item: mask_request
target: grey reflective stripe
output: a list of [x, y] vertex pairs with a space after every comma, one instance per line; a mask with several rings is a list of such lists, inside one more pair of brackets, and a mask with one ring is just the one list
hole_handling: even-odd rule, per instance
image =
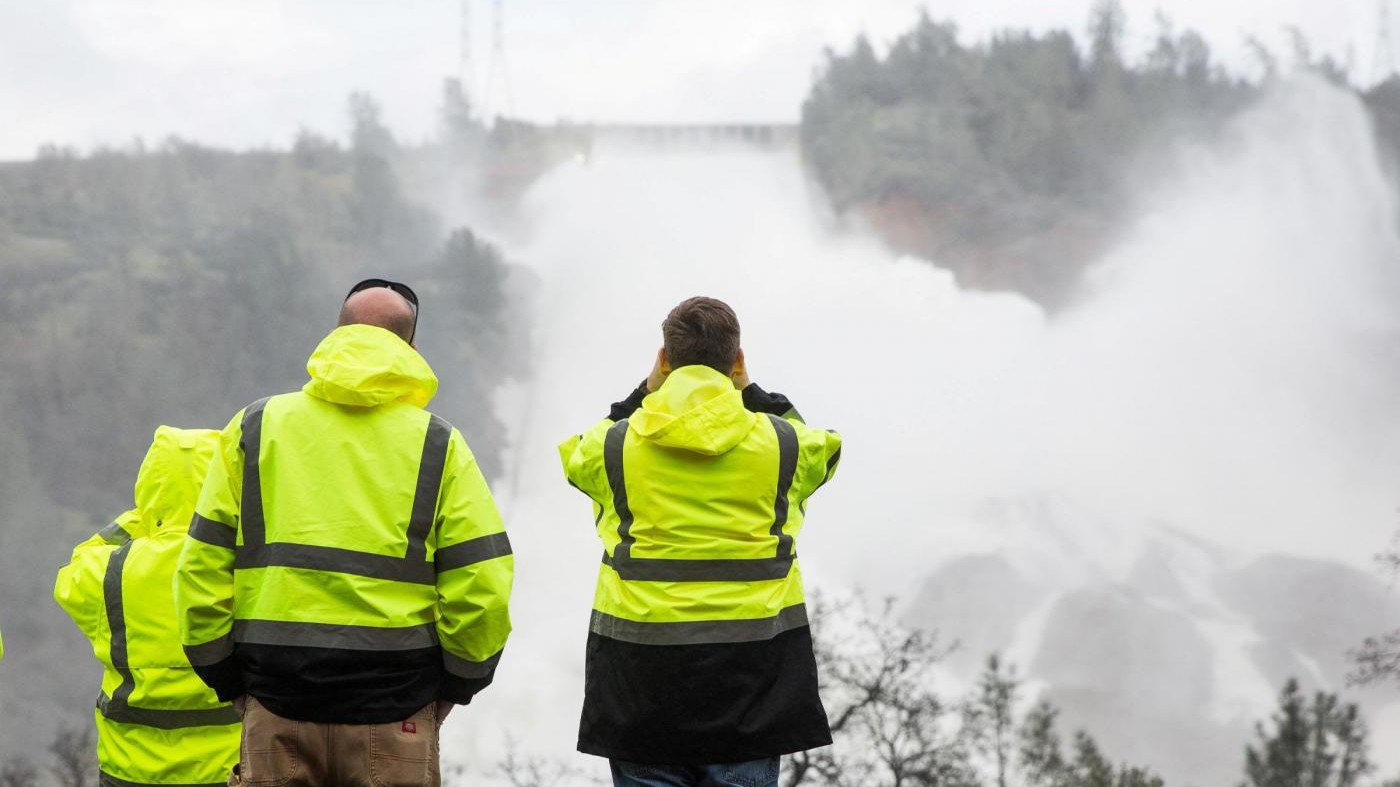
[[195, 513], [188, 531], [190, 537], [206, 544], [231, 550], [235, 548], [237, 532], [235, 528], [218, 521], [208, 519]]
[[235, 569], [284, 567], [341, 573], [378, 579], [432, 586], [436, 579], [435, 565], [426, 560], [426, 541], [431, 532], [452, 428], [446, 421], [430, 413], [406, 538], [405, 556], [376, 554], [337, 547], [268, 541], [260, 478], [260, 449], [265, 398], [249, 406], [242, 419], [244, 462], [243, 493], [241, 507], [243, 544], [236, 548]]
[[452, 428], [446, 421], [435, 415], [431, 414], [424, 442], [407, 535], [408, 542], [404, 558], [410, 561], [424, 561], [426, 557], [426, 542], [434, 522]]
[[168, 729], [239, 723], [239, 717], [231, 706], [205, 710], [160, 710], [132, 707], [129, 701], [135, 687], [134, 676], [130, 667], [122, 582], [124, 565], [132, 544], [130, 540], [116, 550], [109, 560], [103, 583], [105, 606], [111, 636], [109, 656], [113, 669], [122, 677], [121, 682], [111, 696], [99, 695], [97, 707], [104, 717], [112, 721]]
[[793, 426], [777, 416], [769, 415], [779, 446], [779, 463], [774, 500], [774, 520], [768, 532], [778, 540], [775, 555], [767, 558], [694, 559], [637, 558], [630, 553], [635, 540], [630, 531], [634, 521], [627, 495], [624, 468], [624, 448], [628, 422], [625, 418], [610, 428], [604, 440], [604, 464], [612, 495], [614, 508], [619, 518], [618, 533], [620, 538], [611, 555], [604, 553], [603, 562], [614, 569], [622, 580], [687, 582], [758, 581], [783, 579], [789, 574], [795, 559], [792, 536], [784, 532], [789, 512], [789, 496], [798, 460], [798, 440]]
[[787, 631], [807, 626], [808, 622], [805, 605], [799, 604], [785, 608], [773, 617], [756, 619], [694, 621], [674, 622], [639, 622], [616, 617], [596, 610], [592, 614], [590, 631], [597, 635], [616, 640], [647, 645], [680, 645], [737, 643], [769, 640]]
[[272, 567], [297, 568], [354, 575], [377, 579], [425, 585], [434, 585], [436, 572], [433, 564], [422, 560], [412, 561], [396, 556], [369, 553], [335, 547], [273, 542], [251, 547], [245, 545], [237, 550], [235, 557], [235, 569], [248, 569]]
[[133, 782], [117, 778], [101, 771], [99, 777], [99, 787], [226, 787], [227, 782], [179, 784], [171, 783], [155, 783]]
[[[841, 454], [841, 447], [838, 448], [827, 461], [824, 477], [816, 486], [812, 491], [813, 492], [825, 485], [831, 478], [840, 460]], [[804, 498], [799, 504], [799, 509], [805, 517], [807, 498]], [[831, 433], [836, 434], [833, 430], [826, 430]]]
[[458, 677], [468, 679], [477, 679], [491, 677], [501, 657], [500, 651], [483, 661], [475, 662], [457, 657], [444, 649], [443, 654], [444, 667], [447, 672]]
[[254, 620], [236, 620], [233, 625], [233, 640], [242, 644], [318, 647], [352, 650], [408, 650], [433, 647], [438, 644], [436, 623], [429, 623], [403, 628], [391, 628], [321, 623]]
[[107, 720], [120, 723], [140, 725], [155, 728], [169, 730], [211, 726], [239, 724], [242, 720], [232, 705], [206, 709], [154, 709], [134, 707], [128, 704], [119, 705], [105, 695], [98, 698], [97, 708]]
[[[794, 556], [784, 557], [745, 559], [670, 559], [630, 558], [627, 562], [625, 571], [617, 571], [623, 579], [637, 581], [710, 582], [721, 581], [760, 581], [786, 578], [794, 562]], [[602, 563], [617, 570], [614, 560], [604, 553]]]
[[249, 546], [257, 546], [266, 542], [266, 535], [260, 476], [260, 451], [263, 414], [268, 399], [264, 398], [249, 405], [245, 410], [241, 424], [241, 435], [240, 446], [244, 455], [244, 465], [240, 509], [241, 521], [244, 543]]
[[435, 554], [434, 560], [437, 574], [492, 559], [512, 554], [512, 549], [505, 531], [480, 537], [439, 549]]
[[109, 658], [113, 668], [123, 679], [111, 697], [112, 702], [124, 707], [135, 686], [134, 678], [129, 667], [129, 659], [124, 612], [124, 600], [122, 576], [125, 562], [133, 542], [128, 541], [111, 554], [104, 576], [103, 587], [106, 614], [111, 636], [109, 647]]
[[769, 418], [773, 426], [779, 445], [779, 470], [774, 503], [774, 521], [770, 533], [778, 538], [777, 557], [790, 559], [793, 551], [793, 536], [782, 531], [788, 521], [789, 507], [789, 497], [796, 470], [798, 459], [798, 441], [794, 427], [784, 419], [770, 414]]
[[106, 543], [119, 546], [130, 541], [131, 537], [129, 533], [115, 521], [101, 529], [98, 534]]
[[[825, 474], [821, 482], [816, 486], [819, 488], [827, 483], [832, 476], [840, 460], [842, 447], [838, 446], [837, 450], [830, 456], [827, 462]], [[833, 430], [826, 430], [831, 434], [838, 434]]]
[[105, 606], [111, 636], [109, 656], [113, 669], [121, 675], [122, 681], [110, 697], [104, 693], [98, 697], [96, 706], [105, 718], [112, 721], [164, 729], [179, 729], [191, 727], [239, 723], [240, 718], [232, 706], [203, 710], [161, 710], [133, 707], [129, 701], [135, 687], [135, 680], [130, 666], [122, 584], [123, 568], [133, 542], [128, 541], [115, 551], [109, 560], [103, 583]]
[[187, 659], [192, 666], [198, 667], [215, 665], [229, 657], [233, 654], [234, 646], [232, 635], [228, 633], [218, 639], [198, 645], [184, 645], [183, 649]]
[[623, 467], [625, 438], [628, 430], [628, 419], [622, 419], [608, 429], [604, 443], [604, 462], [606, 475], [611, 489], [613, 506], [619, 518], [618, 533], [620, 541], [614, 548], [614, 560], [625, 565], [630, 557], [631, 546], [635, 540], [630, 531], [633, 521], [633, 517], [628, 500]]

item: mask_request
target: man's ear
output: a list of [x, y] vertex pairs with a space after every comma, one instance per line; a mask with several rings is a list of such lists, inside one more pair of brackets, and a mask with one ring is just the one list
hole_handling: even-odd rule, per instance
[[664, 375], [668, 375], [672, 372], [672, 368], [666, 353], [664, 346], [658, 350], [658, 365], [662, 374]]
[[746, 371], [744, 353], [741, 346], [737, 351], [733, 365], [731, 375], [735, 375], [742, 374]]

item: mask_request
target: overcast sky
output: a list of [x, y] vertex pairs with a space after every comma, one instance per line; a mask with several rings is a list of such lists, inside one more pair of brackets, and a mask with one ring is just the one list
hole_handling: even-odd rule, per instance
[[[300, 127], [343, 138], [347, 94], [365, 90], [380, 100], [391, 128], [410, 141], [432, 133], [443, 78], [458, 72], [460, 0], [0, 0], [0, 159], [28, 158], [46, 141], [88, 149], [98, 144], [125, 145], [138, 136], [153, 144], [172, 134], [210, 144], [239, 147], [286, 146]], [[863, 30], [878, 44], [909, 28], [922, 6], [935, 18], [957, 20], [968, 42], [1001, 28], [1084, 30], [1089, 0], [504, 0], [504, 69], [493, 55], [492, 3], [471, 0], [476, 91], [505, 112], [536, 121], [795, 121], [824, 46], [843, 49]], [[1376, 36], [1376, 0], [1127, 0], [1131, 40], [1140, 44], [1153, 33], [1153, 11], [1161, 6], [1179, 26], [1199, 29], [1227, 62], [1245, 68], [1244, 37], [1253, 33], [1283, 51], [1283, 29], [1291, 24], [1304, 30], [1316, 49], [1345, 57], [1350, 46], [1359, 75], [1369, 79]]]

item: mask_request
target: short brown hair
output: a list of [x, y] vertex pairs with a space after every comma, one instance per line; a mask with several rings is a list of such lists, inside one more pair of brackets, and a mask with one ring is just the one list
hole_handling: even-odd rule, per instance
[[672, 309], [662, 324], [663, 342], [667, 358], [672, 368], [693, 365], [704, 365], [726, 375], [731, 374], [740, 345], [740, 328], [735, 311], [722, 301], [704, 296], [697, 296], [686, 299]]

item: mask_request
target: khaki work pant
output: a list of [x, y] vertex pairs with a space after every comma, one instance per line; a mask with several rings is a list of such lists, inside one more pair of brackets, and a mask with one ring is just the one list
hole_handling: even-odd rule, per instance
[[406, 720], [380, 724], [336, 724], [289, 720], [274, 714], [249, 695], [244, 711], [240, 761], [228, 784], [235, 787], [440, 787], [438, 721], [435, 704], [431, 703]]

